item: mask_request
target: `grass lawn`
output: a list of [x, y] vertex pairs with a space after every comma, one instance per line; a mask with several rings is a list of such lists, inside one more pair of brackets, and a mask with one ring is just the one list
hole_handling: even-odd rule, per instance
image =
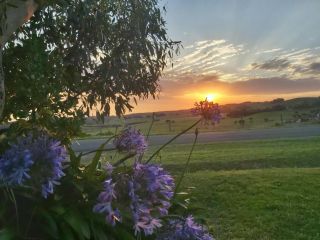
[[279, 168], [277, 169], [264, 169], [229, 171], [200, 171], [188, 175], [184, 184], [186, 186], [195, 186], [192, 195], [191, 204], [191, 208], [195, 216], [204, 218], [207, 222], [216, 239], [258, 239], [284, 239], [292, 240], [295, 239], [320, 239], [320, 168]]
[[[183, 182], [182, 192], [192, 186], [190, 207], [196, 217], [205, 220], [214, 236], [219, 240], [240, 239], [281, 239], [285, 240], [298, 239], [320, 239], [320, 138], [304, 139], [256, 141], [250, 141], [208, 144], [199, 144], [195, 149], [188, 172]], [[160, 161], [165, 165], [176, 175], [180, 172], [183, 167], [191, 145], [172, 145], [167, 148], [156, 161]]]

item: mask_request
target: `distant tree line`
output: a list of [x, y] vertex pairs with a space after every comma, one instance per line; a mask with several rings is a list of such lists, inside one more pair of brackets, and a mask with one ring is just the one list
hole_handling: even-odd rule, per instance
[[257, 106], [256, 103], [247, 102], [245, 103], [234, 105], [229, 107], [225, 107], [221, 110], [229, 117], [235, 118], [239, 118], [249, 116], [253, 114], [264, 112], [281, 111], [283, 111], [289, 108], [296, 110], [300, 110], [309, 108], [320, 107], [320, 98], [316, 98], [295, 99], [286, 101], [282, 98], [277, 98], [267, 103], [266, 102], [267, 106]]
[[230, 110], [230, 111], [225, 114], [229, 117], [236, 118], [249, 116], [253, 114], [264, 112], [281, 111], [286, 109], [287, 108], [283, 105], [276, 105], [274, 106], [262, 108], [242, 108]]

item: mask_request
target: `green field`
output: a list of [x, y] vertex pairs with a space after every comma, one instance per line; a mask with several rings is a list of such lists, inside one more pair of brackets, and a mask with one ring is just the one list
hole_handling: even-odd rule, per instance
[[[205, 220], [214, 236], [219, 240], [240, 239], [277, 239], [281, 240], [302, 239], [320, 239], [320, 148], [320, 138], [310, 138], [306, 139], [231, 142], [224, 143], [204, 144], [196, 145], [188, 171], [182, 185], [182, 191], [191, 191], [190, 196], [191, 202], [189, 207], [197, 218]], [[176, 176], [182, 171], [191, 145], [171, 145], [154, 161], [163, 163]]]
[[[319, 120], [310, 120], [306, 122], [297, 122], [297, 118], [294, 116], [296, 112], [295, 110], [286, 110], [284, 111], [278, 111], [257, 113], [243, 118], [245, 122], [244, 125], [240, 125], [239, 122], [240, 118], [231, 118], [224, 115], [223, 119], [219, 124], [213, 125], [203, 122], [197, 125], [201, 132], [224, 131], [233, 131], [255, 129], [278, 127], [294, 127], [309, 124], [319, 124]], [[132, 126], [140, 130], [146, 134], [152, 121], [152, 113], [141, 115], [127, 119], [113, 117], [107, 120], [104, 124], [91, 122], [90, 124], [85, 124], [82, 128], [85, 137], [99, 137], [107, 135], [113, 135], [116, 131], [121, 129], [126, 126]], [[192, 116], [190, 112], [170, 112], [162, 113], [155, 117], [151, 131], [151, 135], [168, 134], [175, 134], [187, 128], [200, 118], [196, 116]], [[303, 111], [299, 111], [300, 114], [310, 114], [316, 109], [308, 109]], [[168, 121], [171, 122], [169, 127]]]

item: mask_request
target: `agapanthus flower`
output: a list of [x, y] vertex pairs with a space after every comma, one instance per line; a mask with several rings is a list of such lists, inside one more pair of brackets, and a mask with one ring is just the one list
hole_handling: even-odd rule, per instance
[[180, 219], [170, 220], [166, 226], [164, 227], [163, 231], [158, 234], [157, 240], [213, 240], [213, 237], [210, 235], [205, 227], [199, 224], [195, 223], [194, 219], [192, 216], [188, 216], [188, 217], [184, 219]]
[[110, 176], [112, 173], [114, 169], [114, 167], [108, 162], [105, 164], [104, 164], [103, 168], [107, 174], [108, 175]]
[[98, 199], [98, 203], [94, 206], [93, 211], [97, 213], [105, 214], [106, 216], [106, 222], [114, 226], [115, 225], [117, 221], [121, 221], [121, 218], [120, 213], [118, 209], [113, 209], [112, 204], [113, 200], [117, 199], [116, 198], [115, 187], [115, 183], [112, 182], [112, 179], [109, 179], [104, 182], [104, 189], [99, 195]]
[[66, 158], [66, 150], [60, 143], [60, 142], [52, 138], [44, 132], [40, 132], [35, 135], [30, 133], [26, 136], [22, 136], [17, 139], [16, 144], [12, 144], [0, 159], [0, 178], [2, 178], [4, 182], [10, 185], [22, 185], [27, 178], [31, 180], [27, 183], [37, 188], [37, 187], [41, 188], [42, 196], [45, 198], [54, 191], [54, 186], [59, 184], [59, 180], [64, 174], [62, 170], [62, 163]]
[[25, 181], [25, 180], [30, 178], [29, 171], [30, 173], [30, 168], [34, 162], [33, 162], [30, 150], [26, 148], [25, 144], [24, 139], [19, 139], [16, 144], [11, 144], [9, 149], [0, 157], [0, 181], [2, 181], [8, 185], [13, 186], [18, 185], [22, 185]]
[[129, 183], [129, 195], [131, 199], [131, 203], [130, 205], [133, 217], [135, 233], [139, 233], [143, 231], [145, 235], [151, 235], [155, 229], [161, 227], [161, 222], [159, 218], [161, 216], [168, 215], [168, 209], [170, 206], [170, 200], [173, 196], [174, 184], [173, 178], [162, 168], [157, 165], [135, 163], [133, 175]]
[[218, 104], [216, 103], [210, 102], [207, 100], [203, 101], [200, 101], [198, 104], [196, 101], [195, 106], [192, 110], [192, 113], [198, 115], [200, 115], [203, 119], [207, 121], [211, 121], [214, 124], [219, 123], [222, 117], [220, 108]]
[[42, 132], [36, 137], [35, 137], [30, 146], [30, 149], [32, 153], [32, 157], [34, 161], [34, 173], [33, 175], [35, 180], [41, 183], [42, 193], [43, 198], [47, 198], [49, 194], [53, 193], [55, 185], [59, 185], [59, 180], [65, 175], [62, 168], [62, 164], [65, 160], [67, 155], [65, 149], [58, 140], [56, 140], [47, 135], [46, 133]]
[[115, 138], [114, 143], [114, 144], [119, 151], [123, 152], [127, 152], [141, 155], [147, 148], [147, 143], [145, 138], [143, 134], [140, 133], [140, 131], [133, 128], [127, 128], [120, 133], [120, 135]]
[[[168, 214], [168, 210], [170, 206], [170, 201], [173, 195], [174, 186], [174, 182], [172, 177], [158, 165], [148, 164], [143, 164], [136, 162], [133, 166], [132, 172], [125, 174], [117, 174], [113, 180], [110, 176], [104, 183], [104, 190], [100, 194], [98, 198], [98, 202], [94, 207], [94, 212], [103, 213], [106, 217], [106, 222], [112, 225], [115, 225], [117, 221], [121, 221], [120, 211], [118, 209], [131, 212], [132, 216], [134, 230], [136, 235], [140, 234], [142, 232], [146, 235], [150, 235], [154, 233], [154, 231], [162, 226], [160, 217]], [[107, 170], [112, 169], [109, 165]]]

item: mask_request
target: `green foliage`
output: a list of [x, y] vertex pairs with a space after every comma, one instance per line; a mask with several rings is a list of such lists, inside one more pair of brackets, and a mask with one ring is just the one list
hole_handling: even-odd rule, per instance
[[[16, 195], [18, 202], [18, 209], [19, 219], [16, 215], [12, 215], [13, 207], [13, 203], [8, 200], [5, 206], [1, 206], [5, 211], [5, 216], [1, 216], [1, 220], [7, 219], [5, 222], [0, 221], [0, 235], [1, 239], [28, 239], [32, 238], [43, 239], [76, 239], [95, 239], [99, 240], [106, 239], [118, 240], [125, 239], [133, 239], [132, 237], [122, 238], [123, 235], [132, 236], [132, 232], [128, 230], [129, 228], [120, 225], [114, 228], [106, 224], [103, 217], [92, 212], [92, 206], [85, 202], [75, 198], [77, 196], [61, 197], [56, 197], [48, 201], [35, 199], [30, 196]], [[68, 193], [64, 192], [65, 196]], [[0, 196], [4, 199], [2, 195]]]
[[93, 111], [97, 111], [97, 115], [103, 119], [104, 114], [109, 114], [111, 106], [115, 107], [116, 114], [120, 115], [127, 109], [132, 109], [130, 101], [136, 97], [143, 98], [156, 95], [158, 90], [158, 80], [168, 60], [172, 56], [177, 44], [168, 38], [161, 10], [156, 1], [136, 1], [130, 0], [106, 1], [84, 1], [72, 0], [64, 3], [51, 3], [43, 4], [32, 19], [15, 36], [12, 42], [7, 45], [4, 54], [4, 69], [7, 81], [7, 98], [4, 119], [15, 118], [31, 119], [57, 116], [61, 118], [81, 118], [83, 113], [88, 115]]
[[[106, 178], [106, 172], [101, 169], [101, 155], [105, 148], [106, 144], [115, 137], [109, 137], [97, 150], [89, 163], [85, 164], [82, 158], [85, 154], [77, 154], [68, 146], [70, 161], [64, 163], [64, 171], [66, 175], [61, 180], [61, 185], [56, 187], [54, 194], [47, 199], [40, 198], [36, 195], [26, 186], [13, 187], [9, 189], [4, 185], [0, 186], [0, 198], [3, 199], [0, 208], [0, 232], [4, 237], [16, 239], [32, 238], [47, 239], [110, 239], [114, 240], [127, 239], [135, 239], [132, 225], [132, 221], [130, 213], [122, 212], [123, 223], [119, 223], [114, 227], [106, 224], [104, 216], [93, 212], [93, 207], [96, 203], [98, 194], [103, 190], [103, 182]], [[15, 139], [17, 136], [27, 132], [37, 130], [29, 121], [20, 120], [16, 123], [11, 125], [5, 134], [6, 138], [2, 143], [7, 143], [0, 147], [3, 152], [8, 146], [8, 142]], [[122, 157], [113, 164], [115, 168], [113, 172], [114, 175], [124, 174], [125, 175], [133, 170], [125, 166], [120, 166], [124, 161], [135, 156], [135, 154], [131, 154]], [[186, 214], [188, 209], [188, 198], [186, 199], [173, 199], [171, 213], [182, 213]], [[144, 237], [142, 233], [139, 239], [154, 239], [155, 235], [148, 237]], [[184, 174], [188, 165], [193, 148], [192, 148], [185, 169]], [[176, 192], [177, 195], [183, 195], [183, 192]], [[118, 189], [118, 191], [127, 191], [127, 189]], [[195, 144], [197, 137], [197, 129], [196, 133]], [[125, 205], [127, 204], [126, 199], [124, 199]]]
[[[10, 43], [8, 48], [5, 52], [4, 57], [13, 58], [12, 61], [4, 61], [4, 68], [6, 69], [7, 85], [6, 91], [7, 99], [4, 115], [7, 119], [11, 118], [16, 119], [26, 119], [34, 125], [43, 126], [52, 131], [58, 133], [66, 138], [76, 135], [80, 130], [80, 126], [83, 121], [83, 114], [80, 108], [74, 108], [78, 101], [75, 97], [69, 96], [67, 101], [64, 90], [60, 88], [63, 84], [63, 77], [60, 72], [57, 74], [54, 64], [56, 67], [59, 61], [53, 56], [46, 52], [46, 46], [39, 38], [34, 39], [32, 38], [24, 41], [23, 46], [17, 45]], [[68, 87], [64, 86], [65, 89]]]
[[[159, 89], [158, 82], [164, 68], [174, 53], [178, 44], [168, 38], [162, 13], [166, 9], [161, 9], [157, 0], [118, 0], [114, 1], [104, 0], [98, 1], [94, 0], [84, 1], [80, 0], [56, 1], [38, 0], [40, 6], [32, 19], [16, 32], [11, 42], [7, 43], [3, 51], [4, 69], [7, 84], [5, 110], [0, 122], [14, 120], [7, 129], [1, 133], [0, 154], [4, 152], [17, 137], [30, 131], [44, 130], [67, 146], [70, 160], [64, 163], [63, 167], [65, 175], [61, 181], [61, 185], [55, 188], [55, 192], [46, 199], [41, 198], [30, 191], [32, 186], [13, 186], [9, 189], [0, 181], [0, 239], [108, 239], [112, 240], [133, 239], [132, 221], [124, 221], [115, 227], [109, 226], [102, 215], [93, 213], [92, 209], [102, 188], [102, 184], [106, 177], [104, 171], [101, 171], [101, 155], [106, 145], [112, 138], [102, 144], [88, 165], [82, 162], [83, 153], [78, 155], [70, 148], [70, 139], [80, 133], [80, 127], [83, 122], [84, 116], [96, 111], [96, 115], [102, 119], [110, 113], [110, 108], [114, 106], [116, 114], [120, 115], [132, 108], [130, 101], [139, 98], [155, 97]], [[135, 155], [130, 155], [122, 158], [113, 165], [117, 166]], [[121, 166], [115, 172], [127, 173], [128, 169]]]
[[23, 239], [27, 238], [52, 239], [95, 239], [99, 240], [106, 239], [118, 240], [125, 239], [133, 239], [132, 227], [120, 224], [115, 227], [107, 225], [103, 216], [92, 211], [92, 209], [101, 190], [103, 182], [106, 176], [98, 169], [96, 169], [97, 159], [100, 159], [101, 151], [97, 152], [89, 165], [82, 165], [81, 160], [82, 154], [77, 155], [69, 148], [70, 161], [64, 164], [66, 176], [62, 178], [61, 185], [56, 189], [55, 194], [47, 199], [40, 198], [31, 194], [28, 188], [22, 186], [12, 189], [8, 189], [4, 186], [0, 186], [0, 235], [1, 239]]

